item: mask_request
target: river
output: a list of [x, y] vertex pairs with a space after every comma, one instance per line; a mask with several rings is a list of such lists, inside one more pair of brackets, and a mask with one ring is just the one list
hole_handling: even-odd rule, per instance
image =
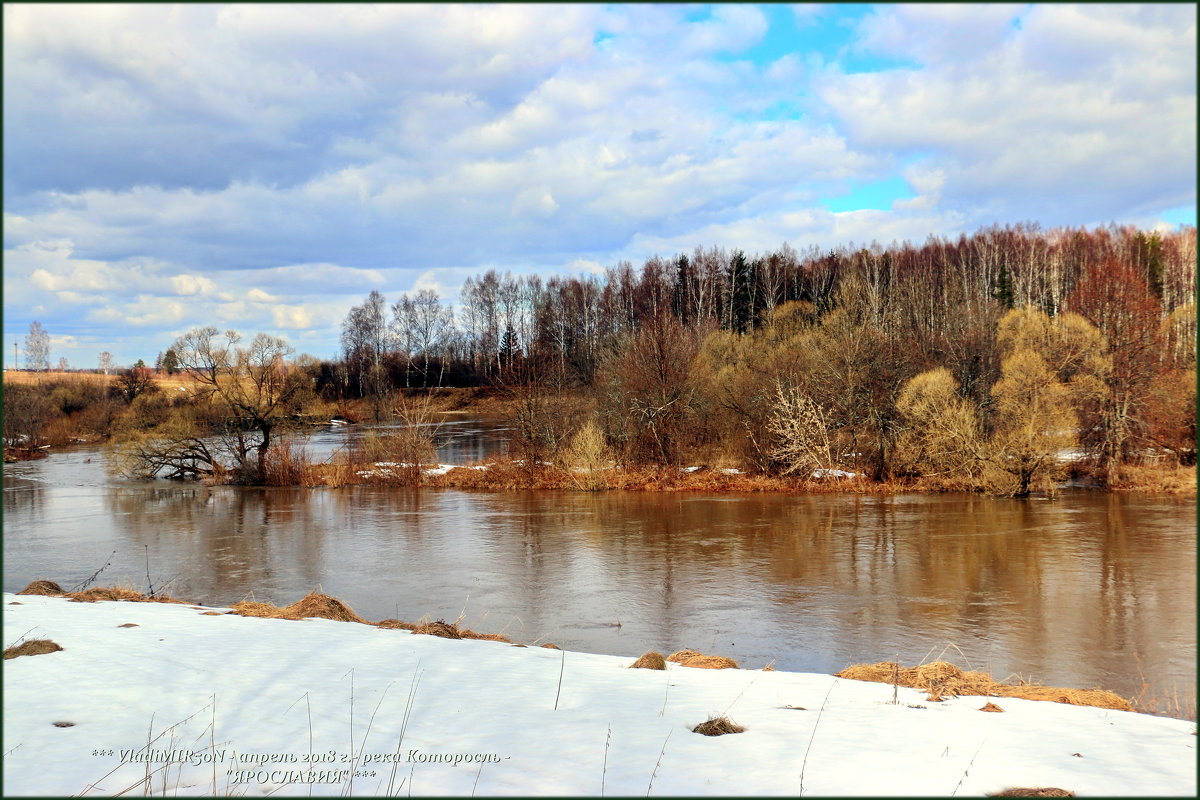
[[[452, 490], [357, 487], [318, 489], [216, 487], [160, 481], [129, 481], [107, 474], [102, 449], [84, 446], [4, 469], [4, 590], [17, 591], [36, 578], [49, 578], [71, 589], [111, 559], [98, 585], [171, 581], [172, 595], [222, 606], [246, 598], [286, 605], [313, 588], [338, 597], [367, 619], [458, 618], [479, 632], [503, 632], [518, 641], [550, 641], [569, 650], [628, 655], [690, 648], [737, 658], [745, 667], [832, 672], [857, 662], [895, 659], [913, 663], [939, 656], [1004, 678], [1012, 674], [1053, 685], [1109, 689], [1123, 695], [1196, 696], [1196, 499], [1069, 490], [1054, 500], [1011, 500], [966, 495], [808, 496], [539, 492], [474, 493]], [[440, 460], [460, 464], [490, 456], [502, 447], [504, 431], [472, 419], [456, 419], [444, 428]], [[323, 457], [359, 431], [337, 428], [313, 435], [309, 451]]]

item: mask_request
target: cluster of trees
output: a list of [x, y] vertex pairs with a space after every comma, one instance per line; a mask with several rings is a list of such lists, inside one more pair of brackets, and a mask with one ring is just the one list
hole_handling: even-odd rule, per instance
[[539, 278], [490, 272], [465, 282], [458, 316], [431, 291], [389, 305], [379, 292], [351, 311], [343, 327], [344, 361], [327, 365], [317, 389], [343, 396], [384, 397], [394, 388], [441, 384], [494, 386], [516, 399], [517, 442], [529, 457], [554, 455], [574, 433], [562, 419], [566, 395], [587, 397], [614, 455], [623, 462], [676, 464], [685, 459], [725, 457], [768, 472], [842, 467], [883, 479], [901, 475], [936, 476], [1018, 494], [1046, 484], [1057, 471], [1057, 453], [1075, 448], [1105, 469], [1155, 452], [1188, 464], [1194, 461], [1196, 228], [1164, 233], [1117, 227], [1081, 230], [1010, 226], [950, 240], [801, 254], [787, 246], [755, 256], [715, 248], [646, 261], [639, 270], [624, 262], [600, 276]]

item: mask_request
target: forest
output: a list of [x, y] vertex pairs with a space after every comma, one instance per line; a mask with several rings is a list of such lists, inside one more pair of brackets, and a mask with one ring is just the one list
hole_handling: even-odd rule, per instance
[[[1196, 353], [1196, 228], [1162, 232], [1125, 227], [1045, 230], [1030, 224], [989, 228], [953, 239], [931, 237], [924, 243], [798, 251], [785, 244], [767, 254], [710, 248], [611, 267], [602, 274], [542, 277], [489, 271], [464, 282], [457, 307], [427, 289], [389, 300], [376, 291], [350, 310], [343, 323], [339, 358], [293, 357], [287, 342], [261, 335], [242, 348], [236, 335], [201, 328], [173, 343], [140, 390], [126, 372], [104, 415], [85, 403], [97, 432], [146, 453], [178, 446], [184, 427], [196, 444], [206, 441], [199, 433], [223, 428], [238, 440], [224, 453], [199, 454], [209, 469], [171, 470], [170, 464], [197, 463], [198, 454], [129, 462], [134, 473], [200, 477], [234, 463], [241, 481], [266, 482], [272, 436], [298, 418], [336, 414], [357, 421], [425, 418], [449, 398], [502, 414], [513, 432], [510, 455], [528, 465], [578, 472], [611, 462], [623, 468], [718, 466], [795, 481], [853, 474], [862, 480], [1015, 495], [1053, 491], [1069, 472], [1113, 487], [1138, 480], [1138, 470], [1191, 468], [1195, 461]], [[171, 371], [194, 378], [180, 397], [155, 395], [153, 376]], [[25, 401], [8, 387], [4, 406]], [[419, 463], [424, 449], [405, 451]], [[61, 419], [74, 413], [60, 402]]]

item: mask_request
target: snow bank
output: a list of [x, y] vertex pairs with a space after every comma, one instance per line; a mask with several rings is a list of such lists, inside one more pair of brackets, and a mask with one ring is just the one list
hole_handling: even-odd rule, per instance
[[[1195, 724], [1138, 714], [1023, 700], [996, 700], [1006, 713], [982, 713], [983, 697], [963, 697], [931, 704], [920, 691], [901, 688], [895, 705], [892, 686], [810, 674], [685, 668], [671, 663], [667, 671], [625, 669], [635, 658], [593, 655], [483, 641], [455, 641], [350, 623], [243, 618], [193, 606], [119, 602], [71, 603], [62, 598], [4, 595], [4, 645], [31, 638], [52, 638], [63, 651], [4, 661], [4, 795], [142, 794], [147, 773], [154, 794], [338, 794], [463, 795], [878, 795], [977, 796], [1011, 787], [1060, 787], [1085, 795], [1195, 795]], [[708, 738], [690, 728], [722, 712], [747, 729], [742, 733]]]
[[811, 475], [812, 479], [837, 478], [853, 478], [858, 476], [858, 473], [846, 471], [838, 469], [818, 468], [813, 471]]

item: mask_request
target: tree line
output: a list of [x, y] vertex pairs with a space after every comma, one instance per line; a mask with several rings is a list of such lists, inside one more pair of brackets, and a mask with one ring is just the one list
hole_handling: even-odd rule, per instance
[[675, 465], [700, 458], [732, 460], [762, 471], [855, 470], [884, 481], [899, 476], [941, 477], [957, 485], [986, 485], [1020, 495], [1060, 477], [1064, 450], [1105, 472], [1122, 463], [1166, 458], [1187, 466], [1195, 460], [1196, 230], [1192, 226], [1168, 233], [1125, 227], [1044, 230], [1033, 224], [989, 228], [953, 239], [930, 237], [925, 243], [799, 252], [786, 245], [762, 255], [712, 248], [646, 260], [638, 270], [625, 261], [599, 275], [542, 278], [489, 271], [464, 283], [458, 313], [428, 290], [389, 304], [378, 291], [350, 312], [343, 325], [341, 361], [325, 363], [318, 389], [329, 396], [368, 398], [381, 408], [391, 390], [436, 385], [489, 386], [514, 399], [515, 442], [528, 458], [550, 458], [565, 446], [578, 425], [565, 420], [566, 397], [582, 398], [618, 461]]
[[[428, 289], [390, 301], [377, 290], [351, 309], [342, 325], [339, 358], [293, 358], [285, 341], [259, 335], [246, 347], [235, 334], [200, 328], [172, 343], [164, 360], [193, 379], [187, 395], [165, 399], [131, 389], [122, 453], [137, 454], [144, 472], [188, 476], [226, 473], [257, 481], [284, 421], [328, 412], [379, 420], [405, 415], [412, 398], [444, 387], [471, 387], [501, 399], [512, 430], [512, 454], [528, 464], [577, 462], [646, 465], [722, 464], [773, 475], [866, 475], [875, 480], [906, 480], [1010, 494], [1052, 489], [1070, 462], [1109, 480], [1123, 465], [1151, 462], [1191, 465], [1195, 460], [1196, 228], [1153, 233], [1130, 227], [1043, 230], [1033, 224], [990, 228], [953, 239], [930, 237], [925, 243], [797, 252], [786, 244], [766, 254], [711, 248], [614, 266], [601, 274], [547, 278], [490, 271], [466, 280], [455, 307]], [[213, 452], [205, 435], [220, 428], [228, 435], [222, 452]]]

